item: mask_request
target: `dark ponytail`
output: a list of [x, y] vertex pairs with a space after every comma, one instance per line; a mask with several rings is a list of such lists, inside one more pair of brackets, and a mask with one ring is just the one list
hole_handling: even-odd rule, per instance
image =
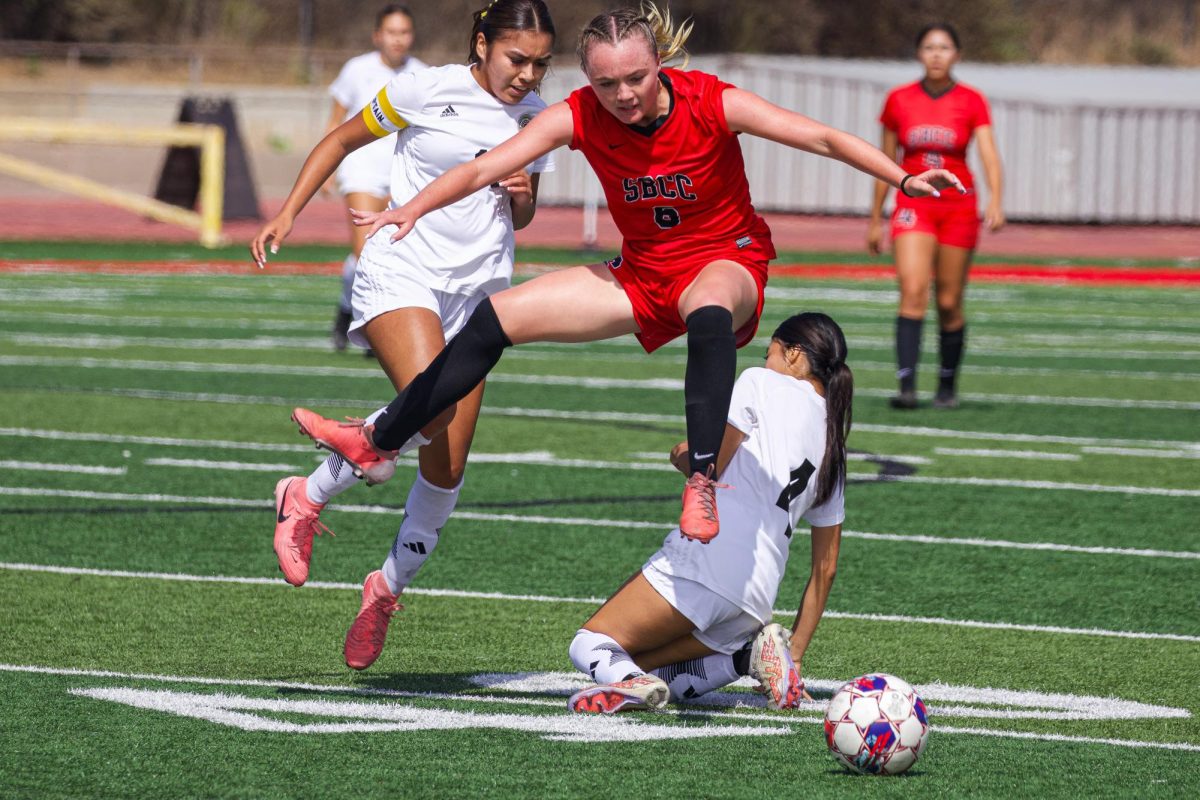
[[555, 30], [549, 10], [543, 0], [494, 0], [488, 5], [473, 14], [474, 24], [470, 34], [468, 54], [468, 63], [473, 64], [479, 63], [480, 59], [476, 52], [477, 35], [482, 33], [486, 42], [490, 44], [506, 31], [530, 31], [546, 33], [555, 40]]
[[844, 483], [846, 475], [846, 442], [852, 423], [853, 375], [846, 362], [847, 346], [843, 331], [829, 316], [818, 312], [808, 312], [795, 315], [784, 321], [772, 336], [786, 345], [799, 347], [807, 357], [813, 376], [822, 382], [825, 389], [826, 411], [826, 447], [819, 474], [814, 506], [828, 501], [837, 486]]

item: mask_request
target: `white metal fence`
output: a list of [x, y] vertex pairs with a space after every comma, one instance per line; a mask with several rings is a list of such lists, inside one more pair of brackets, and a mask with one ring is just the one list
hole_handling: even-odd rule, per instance
[[[1011, 219], [1070, 222], [1200, 223], [1200, 82], [1190, 108], [1086, 105], [991, 99], [994, 129], [1005, 170], [1005, 209]], [[777, 104], [879, 143], [881, 129], [878, 118], [886, 93], [895, 83], [856, 76], [838, 77], [804, 70], [803, 66], [764, 66], [764, 59], [696, 58], [688, 66], [718, 73], [725, 80], [759, 94]], [[873, 180], [839, 163], [752, 137], [743, 137], [742, 143], [754, 202], [761, 210], [835, 214], [863, 214], [869, 209]], [[579, 154], [565, 151], [558, 155], [560, 173], [543, 183], [542, 196], [548, 203], [579, 204], [597, 190], [588, 184], [596, 182]], [[583, 82], [580, 74], [560, 69], [543, 90], [548, 100], [560, 99]], [[974, 146], [969, 159], [984, 204], [988, 193]]]
[[[1024, 91], [1037, 89], [1039, 80], [1025, 68], [962, 65], [959, 71], [989, 95], [998, 145], [1005, 169], [1005, 208], [1010, 218], [1030, 221], [1175, 223], [1200, 224], [1200, 71], [1146, 71], [1146, 76], [1114, 73], [1110, 105], [1091, 100], [1073, 101], [1060, 87], [1055, 101], [1011, 99]], [[0, 112], [158, 125], [172, 121], [185, 94], [208, 94], [232, 97], [238, 106], [241, 127], [264, 197], [285, 194], [306, 154], [323, 132], [330, 104], [324, 87], [221, 86], [205, 82], [132, 86], [91, 80], [88, 85], [43, 86], [36, 81], [0, 83]], [[690, 67], [711, 71], [778, 104], [878, 143], [880, 133], [878, 115], [888, 88], [919, 76], [919, 66], [884, 62], [825, 62], [809, 59], [750, 56], [695, 57]], [[802, 153], [751, 136], [742, 140], [753, 198], [761, 210], [837, 214], [865, 214], [871, 200], [872, 180], [836, 161]], [[580, 154], [563, 149], [558, 155], [559, 171], [542, 182], [541, 199], [546, 203], [581, 205], [600, 196], [594, 177]], [[583, 76], [567, 56], [563, 56], [543, 87], [543, 96], [552, 103], [583, 83]], [[1008, 90], [1006, 94], [974, 81], [972, 72], [1004, 72], [990, 84]], [[974, 146], [970, 155], [983, 203], [988, 193]], [[1046, 74], [1071, 74], [1070, 68], [1043, 68]]]

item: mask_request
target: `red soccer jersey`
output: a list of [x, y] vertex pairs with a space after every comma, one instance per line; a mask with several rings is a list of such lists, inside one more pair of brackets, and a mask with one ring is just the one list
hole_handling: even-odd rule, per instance
[[966, 149], [975, 128], [992, 124], [986, 99], [977, 90], [959, 83], [937, 97], [931, 96], [919, 82], [895, 88], [888, 96], [879, 120], [885, 127], [897, 133], [899, 146], [903, 149], [902, 167], [908, 174], [918, 174], [929, 169], [944, 168], [956, 174], [968, 189], [973, 188], [973, 179], [966, 162]]
[[647, 133], [622, 123], [602, 107], [590, 85], [577, 90], [566, 99], [573, 113], [574, 132], [570, 147], [583, 153], [601, 181], [611, 216], [623, 236], [622, 256], [633, 263], [667, 271], [677, 261], [705, 254], [735, 251], [752, 243], [774, 257], [768, 226], [753, 210], [738, 136], [728, 129], [721, 94], [732, 86], [706, 73], [665, 68], [661, 71], [673, 95], [673, 108], [662, 125]]

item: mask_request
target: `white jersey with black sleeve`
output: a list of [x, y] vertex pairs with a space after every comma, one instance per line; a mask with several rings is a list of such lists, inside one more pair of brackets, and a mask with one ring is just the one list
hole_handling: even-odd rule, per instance
[[[392, 78], [399, 74], [411, 73], [428, 67], [425, 63], [411, 56], [398, 68], [394, 69], [384, 62], [379, 52], [373, 51], [354, 57], [347, 61], [329, 88], [329, 94], [336, 103], [346, 109], [343, 122], [357, 115]], [[347, 155], [337, 169], [336, 179], [339, 191], [343, 194], [362, 192], [378, 197], [388, 197], [390, 164], [395, 142], [391, 139], [382, 139], [370, 143]]]
[[844, 490], [840, 485], [825, 504], [813, 506], [826, 440], [826, 403], [810, 383], [764, 368], [749, 368], [736, 380], [727, 422], [747, 435], [719, 480], [731, 488], [716, 490], [721, 532], [706, 545], [684, 539], [676, 527], [648, 563], [664, 573], [698, 582], [766, 624], [771, 621], [776, 594], [785, 569], [793, 531], [802, 519], [815, 526], [839, 525], [844, 519]]
[[[467, 65], [447, 65], [395, 77], [362, 111], [364, 120], [377, 137], [400, 131], [391, 167], [391, 207], [401, 206], [443, 173], [478, 156], [510, 138], [546, 107], [544, 100], [532, 93], [516, 104], [504, 104], [482, 88]], [[377, 263], [403, 263], [406, 269], [419, 273], [431, 289], [446, 292], [494, 291], [493, 287], [511, 280], [514, 250], [510, 197], [507, 190], [494, 186], [481, 188], [464, 199], [423, 216], [403, 240], [390, 243], [391, 225], [368, 240], [362, 257]], [[531, 174], [554, 170], [554, 159], [549, 153], [526, 168]]]

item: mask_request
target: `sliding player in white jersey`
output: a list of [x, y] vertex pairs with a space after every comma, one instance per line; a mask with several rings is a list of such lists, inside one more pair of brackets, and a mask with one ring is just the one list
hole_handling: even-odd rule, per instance
[[[409, 54], [415, 36], [412, 13], [404, 5], [388, 4], [377, 13], [372, 41], [376, 49], [348, 60], [328, 90], [333, 104], [325, 133], [328, 134], [359, 113], [395, 75], [421, 70], [428, 65]], [[396, 144], [394, 136], [385, 136], [347, 154], [338, 167], [335, 176], [326, 182], [323, 191], [335, 188], [342, 196], [347, 209], [366, 209], [381, 211], [387, 207], [391, 163]], [[343, 262], [342, 289], [332, 330], [332, 340], [336, 350], [344, 350], [347, 344], [347, 330], [352, 319], [351, 294], [356, 263], [366, 240], [365, 233], [348, 215], [351, 231], [351, 252]]]
[[[834, 576], [844, 515], [845, 445], [851, 422], [853, 376], [846, 362], [846, 342], [840, 327], [825, 314], [805, 313], [788, 318], [773, 332], [764, 367], [745, 369], [735, 384], [718, 462], [720, 484], [716, 493], [722, 535], [703, 544], [684, 538], [676, 527], [656, 554], [577, 631], [569, 651], [572, 662], [597, 683], [571, 696], [569, 709], [583, 713], [608, 713], [627, 708], [660, 708], [668, 701], [692, 698], [749, 675], [758, 680], [772, 708], [793, 707], [804, 695], [800, 661], [824, 610]], [[803, 517], [812, 527], [812, 570], [791, 635], [772, 621], [772, 609], [787, 560], [794, 528]], [[687, 442], [674, 449], [671, 461], [687, 472]]]
[[[449, 65], [395, 77], [364, 110], [325, 138], [309, 156], [279, 216], [266, 225], [251, 244], [252, 256], [261, 267], [290, 231], [295, 216], [349, 151], [399, 130], [391, 171], [391, 203], [401, 205], [441, 173], [507, 140], [546, 106], [534, 92], [547, 71], [554, 42], [554, 26], [543, 0], [496, 0], [474, 15], [469, 65]], [[510, 285], [514, 255], [514, 230], [526, 226], [534, 216], [539, 173], [554, 169], [549, 154], [520, 171], [429, 216], [404, 241], [390, 242], [390, 230], [368, 239], [357, 265], [352, 300], [354, 318], [347, 333], [353, 343], [370, 345], [398, 392], [413, 379], [460, 329], [483, 298]], [[399, 596], [439, 541], [439, 533], [456, 504], [483, 394], [483, 383], [428, 426], [433, 441], [418, 432], [405, 449], [420, 445], [419, 473], [405, 504], [405, 517], [384, 566], [365, 578], [362, 607], [346, 637], [344, 654], [348, 666], [363, 670], [378, 658]], [[274, 543], [280, 567], [289, 583], [300, 586], [308, 577], [313, 535], [324, 528], [318, 517], [326, 502], [364, 477], [369, 484], [388, 480], [395, 468], [391, 456], [365, 470], [332, 447], [335, 452], [307, 478], [285, 477], [276, 487], [277, 520]], [[325, 444], [339, 425], [301, 408], [291, 415], [305, 434]]]

